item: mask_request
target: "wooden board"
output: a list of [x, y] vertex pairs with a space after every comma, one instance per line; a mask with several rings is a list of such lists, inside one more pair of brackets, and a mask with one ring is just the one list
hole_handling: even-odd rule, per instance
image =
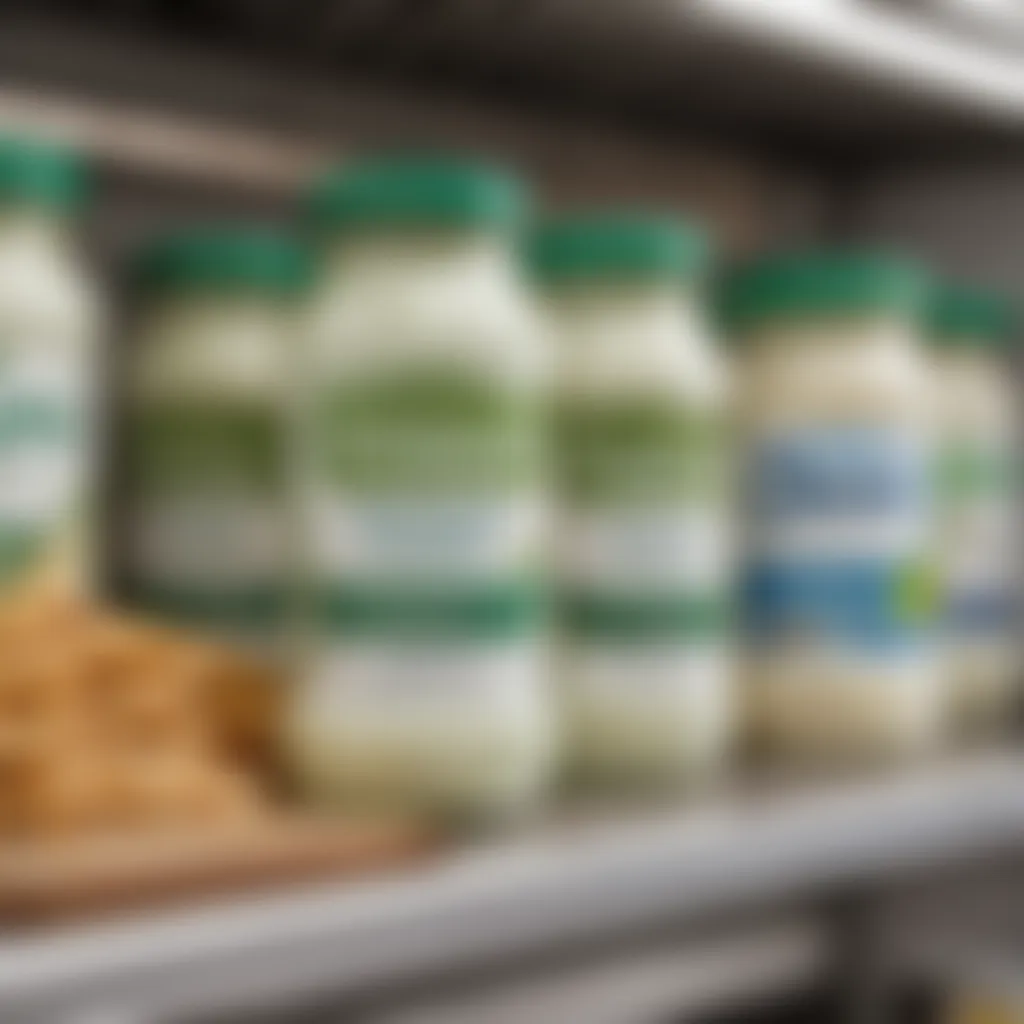
[[0, 925], [20, 925], [57, 922], [108, 915], [112, 913], [327, 878], [354, 878], [410, 864], [438, 849], [439, 838], [418, 825], [401, 823], [337, 822], [282, 818], [251, 825], [176, 834], [168, 833], [55, 841], [29, 841], [0, 845]]

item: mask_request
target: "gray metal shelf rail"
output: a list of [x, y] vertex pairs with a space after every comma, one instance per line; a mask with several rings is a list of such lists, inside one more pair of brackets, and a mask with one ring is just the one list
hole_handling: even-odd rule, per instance
[[0, 943], [0, 1019], [57, 1021], [90, 1008], [142, 1008], [159, 1020], [167, 1016], [264, 1006], [320, 992], [341, 998], [384, 984], [484, 966], [537, 950], [660, 922], [675, 925], [776, 900], [810, 896], [830, 887], [869, 884], [903, 871], [1010, 848], [1024, 842], [1024, 759], [993, 754], [896, 776], [813, 788], [803, 792], [743, 796], [673, 812], [555, 825], [513, 840], [471, 849], [416, 871], [358, 886], [330, 886], [52, 934], [7, 935]]

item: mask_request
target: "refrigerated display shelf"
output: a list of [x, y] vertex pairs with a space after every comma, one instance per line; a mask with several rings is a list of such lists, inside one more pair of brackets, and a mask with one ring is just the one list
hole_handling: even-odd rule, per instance
[[947, 24], [936, 11], [901, 10], [897, 4], [884, 5], [874, 0], [781, 0], [767, 5], [759, 0], [694, 0], [670, 5], [681, 21], [690, 21], [695, 28], [711, 33], [724, 46], [750, 45], [763, 55], [775, 54], [803, 77], [810, 91], [817, 92], [824, 112], [837, 91], [856, 96], [857, 85], [871, 87], [872, 93], [865, 97], [865, 115], [885, 115], [871, 100], [888, 94], [891, 100], [913, 104], [923, 116], [975, 117], [1018, 128], [1024, 119], [1024, 67], [1020, 54]]
[[873, 779], [740, 794], [679, 809], [611, 814], [575, 814], [522, 835], [475, 846], [410, 872], [357, 885], [322, 886], [250, 900], [77, 928], [60, 933], [9, 933], [0, 940], [0, 1019], [61, 1021], [66, 1013], [144, 1007], [155, 1016], [265, 1006], [322, 993], [348, 998], [392, 983], [444, 976], [538, 952], [661, 925], [681, 926], [727, 912], [755, 909], [768, 902], [892, 880], [904, 871], [1024, 847], [1024, 758], [1000, 753]]
[[596, 135], [627, 128], [636, 148], [647, 137], [656, 149], [707, 135], [762, 158], [788, 154], [803, 164], [842, 157], [842, 167], [895, 152], [937, 151], [961, 157], [983, 146], [1013, 150], [1024, 119], [1024, 62], [1004, 37], [1000, 46], [917, 7], [852, 0], [680, 0], [609, 5], [542, 0], [516, 5], [487, 0], [469, 4], [359, 4], [335, 0], [297, 19], [289, 4], [274, 5], [280, 24], [276, 32], [263, 23], [269, 6], [202, 2], [183, 6], [170, 39], [157, 5], [133, 4], [130, 18], [112, 4], [87, 19], [69, 2], [41, 13], [32, 5], [5, 15], [0, 40], [0, 129], [67, 134], [94, 157], [124, 167], [285, 194], [338, 142], [416, 139], [466, 135], [487, 142], [506, 135], [559, 134], [569, 126], [588, 122]]

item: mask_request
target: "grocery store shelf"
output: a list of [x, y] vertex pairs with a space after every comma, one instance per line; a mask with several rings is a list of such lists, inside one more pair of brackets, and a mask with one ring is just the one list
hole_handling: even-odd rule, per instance
[[827, 922], [807, 915], [763, 924], [749, 924], [731, 933], [655, 943], [649, 947], [617, 949], [604, 956], [544, 973], [469, 986], [459, 985], [457, 991], [408, 1001], [408, 1005], [369, 1014], [372, 1024], [559, 1024], [576, 1021], [622, 1024], [644, 1021], [704, 1019], [709, 1014], [728, 1012], [813, 990], [834, 971], [841, 946]]
[[409, 873], [358, 886], [323, 887], [252, 901], [79, 929], [61, 934], [8, 935], [0, 943], [0, 1007], [5, 1023], [35, 1012], [44, 1020], [58, 1020], [63, 1011], [141, 1006], [176, 1013], [243, 1008], [320, 992], [343, 996], [361, 994], [377, 986], [514, 960], [518, 956], [664, 924], [673, 926], [841, 886], [871, 883], [919, 867], [1024, 846], [1024, 759], [994, 754], [887, 778], [711, 801], [684, 810], [562, 822], [513, 839], [472, 849]]
[[[766, 167], [737, 161], [732, 153], [679, 140], [638, 137], [592, 118], [563, 116], [544, 105], [504, 101], [480, 89], [441, 88], [346, 67], [337, 68], [301, 54], [251, 54], [239, 43], [203, 37], [204, 46], [177, 35], [170, 39], [137, 25], [131, 31], [100, 17], [87, 22], [70, 11], [67, 17], [25, 15], [0, 17], [0, 131], [42, 132], [67, 138], [106, 170], [140, 172], [230, 197], [241, 190], [291, 203], [296, 185], [308, 183], [310, 172], [359, 150], [413, 146], [480, 152], [511, 163], [557, 192], [612, 188], [633, 195], [637, 180], [653, 177], [661, 193], [709, 196], [713, 208], [750, 205], [732, 202], [735, 194], [763, 190]], [[239, 13], [257, 5], [239, 5]]]
[[273, 133], [248, 130], [212, 119], [175, 116], [162, 111], [121, 103], [100, 102], [67, 95], [51, 95], [0, 87], [0, 127], [3, 131], [53, 138], [123, 168], [275, 193], [293, 191], [329, 162], [330, 150]]
[[908, 100], [929, 101], [961, 114], [975, 114], [1009, 124], [1024, 126], [1024, 54], [1003, 50], [947, 25], [933, 16], [930, 22], [920, 12], [914, 14], [866, 0], [775, 0], [767, 5], [761, 0], [676, 0], [679, 18], [718, 32], [726, 42], [752, 44], [796, 62], [807, 62], [803, 69], [809, 82], [813, 77], [853, 77]]
[[42, 125], [68, 123], [87, 150], [121, 163], [244, 185], [289, 187], [328, 145], [451, 144], [453, 139], [486, 148], [560, 152], [576, 176], [588, 165], [575, 140], [611, 133], [610, 153], [697, 143], [717, 153], [833, 167], [918, 148], [964, 156], [984, 145], [999, 151], [1017, 145], [1024, 122], [1024, 50], [959, 29], [947, 16], [892, 0], [639, 0], [626, 4], [589, 4], [571, 0], [375, 3], [334, 0], [305, 10], [299, 20], [287, 4], [223, 4], [202, 0], [177, 8], [170, 33], [160, 4], [107, 4], [96, 17], [83, 18], [79, 5], [54, 1], [43, 14], [30, 10], [4, 16], [0, 38], [0, 85], [12, 91], [0, 105], [0, 125], [23, 126], [32, 96], [50, 97], [39, 111]]
[[1024, 11], [1016, 0], [898, 0], [923, 11], [926, 16], [932, 19], [938, 18], [953, 31], [969, 34], [989, 45], [997, 46], [1010, 54], [1015, 51], [1019, 54], [1024, 45]]

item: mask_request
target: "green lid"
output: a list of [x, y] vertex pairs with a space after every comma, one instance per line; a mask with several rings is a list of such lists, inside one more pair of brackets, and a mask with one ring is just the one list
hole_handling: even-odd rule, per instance
[[309, 265], [304, 250], [289, 237], [267, 228], [252, 226], [204, 226], [178, 230], [156, 238], [141, 250], [135, 266], [137, 284], [147, 292], [210, 290], [263, 290], [285, 294], [298, 290], [308, 279]]
[[929, 297], [928, 275], [916, 264], [890, 255], [857, 251], [825, 251], [766, 257], [738, 267], [723, 281], [717, 306], [723, 325], [732, 332], [742, 332], [771, 321], [871, 314], [894, 314], [910, 318], [919, 318]]
[[945, 287], [937, 293], [928, 311], [928, 325], [931, 339], [938, 344], [954, 346], [1005, 344], [1010, 340], [1014, 331], [1014, 310], [1009, 300], [1002, 296], [978, 289], [960, 286]]
[[330, 172], [311, 190], [308, 203], [309, 217], [317, 228], [329, 231], [349, 231], [383, 227], [489, 227], [508, 228], [516, 225], [525, 214], [527, 202], [525, 191], [514, 178], [486, 165], [436, 158], [379, 159]]
[[533, 271], [544, 283], [559, 284], [596, 279], [678, 279], [698, 274], [708, 262], [709, 248], [706, 236], [697, 228], [669, 218], [625, 213], [607, 213], [569, 216], [550, 222], [536, 233], [531, 241], [528, 256]]
[[78, 158], [70, 151], [56, 144], [36, 140], [0, 135], [0, 202], [25, 202], [65, 210], [77, 207], [85, 199], [86, 185], [84, 169]]

